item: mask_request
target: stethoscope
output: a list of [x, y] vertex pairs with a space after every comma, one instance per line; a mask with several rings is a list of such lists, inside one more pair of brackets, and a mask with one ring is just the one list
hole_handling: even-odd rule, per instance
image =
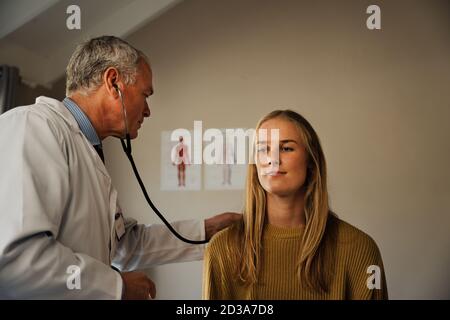
[[146, 190], [144, 183], [143, 183], [133, 159], [132, 154], [132, 149], [128, 126], [127, 115], [123, 100], [122, 91], [118, 88], [117, 84], [113, 84], [113, 86], [117, 91], [120, 97], [125, 125], [126, 135], [126, 143], [124, 139], [120, 138], [123, 150], [127, 156], [130, 162], [135, 175], [138, 182], [140, 186], [145, 198], [152, 209], [163, 222], [172, 233], [179, 239], [187, 243], [194, 244], [203, 244], [208, 243], [208, 240], [191, 240], [184, 237], [177, 232], [164, 217], [156, 207], [151, 200]]

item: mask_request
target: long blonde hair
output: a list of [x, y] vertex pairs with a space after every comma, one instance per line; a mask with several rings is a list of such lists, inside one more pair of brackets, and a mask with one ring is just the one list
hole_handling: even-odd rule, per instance
[[[297, 262], [299, 281], [309, 288], [320, 291], [327, 291], [327, 284], [330, 278], [332, 270], [324, 268], [325, 260], [330, 259], [329, 255], [325, 256], [324, 247], [333, 243], [332, 239], [325, 241], [325, 230], [332, 220], [332, 214], [329, 210], [327, 183], [326, 162], [318, 136], [308, 121], [298, 113], [290, 110], [275, 110], [262, 118], [258, 123], [256, 129], [258, 130], [263, 123], [271, 119], [280, 118], [290, 121], [296, 125], [303, 141], [308, 156], [307, 175], [305, 183], [305, 201], [304, 210], [306, 221], [305, 231], [302, 240], [302, 248]], [[249, 164], [246, 183], [246, 196], [242, 222], [235, 226], [238, 230], [236, 239], [230, 239], [230, 241], [236, 241], [240, 250], [228, 253], [235, 256], [238, 262], [236, 268], [237, 277], [246, 285], [256, 284], [261, 263], [262, 235], [266, 217], [266, 192], [261, 185], [258, 178], [256, 164]]]

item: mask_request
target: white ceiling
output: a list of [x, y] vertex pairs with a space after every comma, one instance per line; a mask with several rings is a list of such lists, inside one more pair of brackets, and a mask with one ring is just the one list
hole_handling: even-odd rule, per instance
[[[22, 80], [33, 86], [38, 84], [49, 87], [64, 74], [69, 57], [78, 43], [91, 37], [103, 35], [114, 35], [124, 38], [182, 0], [41, 0], [37, 1], [25, 0], [0, 0], [0, 63], [19, 67]], [[69, 30], [65, 24], [70, 15], [66, 13], [67, 7], [74, 4], [79, 5], [81, 12], [81, 30]]]

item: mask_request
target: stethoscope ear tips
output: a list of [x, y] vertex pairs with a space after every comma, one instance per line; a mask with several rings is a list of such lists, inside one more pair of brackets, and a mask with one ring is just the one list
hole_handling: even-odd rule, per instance
[[122, 99], [122, 93], [120, 89], [119, 89], [117, 84], [113, 84], [113, 86], [116, 90]]

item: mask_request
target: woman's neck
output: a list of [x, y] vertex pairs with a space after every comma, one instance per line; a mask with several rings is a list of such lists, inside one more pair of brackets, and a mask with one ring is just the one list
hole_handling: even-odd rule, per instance
[[304, 192], [300, 192], [296, 194], [289, 196], [279, 196], [272, 194], [266, 193], [267, 201], [267, 211], [268, 223], [276, 226], [285, 227], [296, 227], [301, 225], [305, 225], [306, 221], [304, 210]]

